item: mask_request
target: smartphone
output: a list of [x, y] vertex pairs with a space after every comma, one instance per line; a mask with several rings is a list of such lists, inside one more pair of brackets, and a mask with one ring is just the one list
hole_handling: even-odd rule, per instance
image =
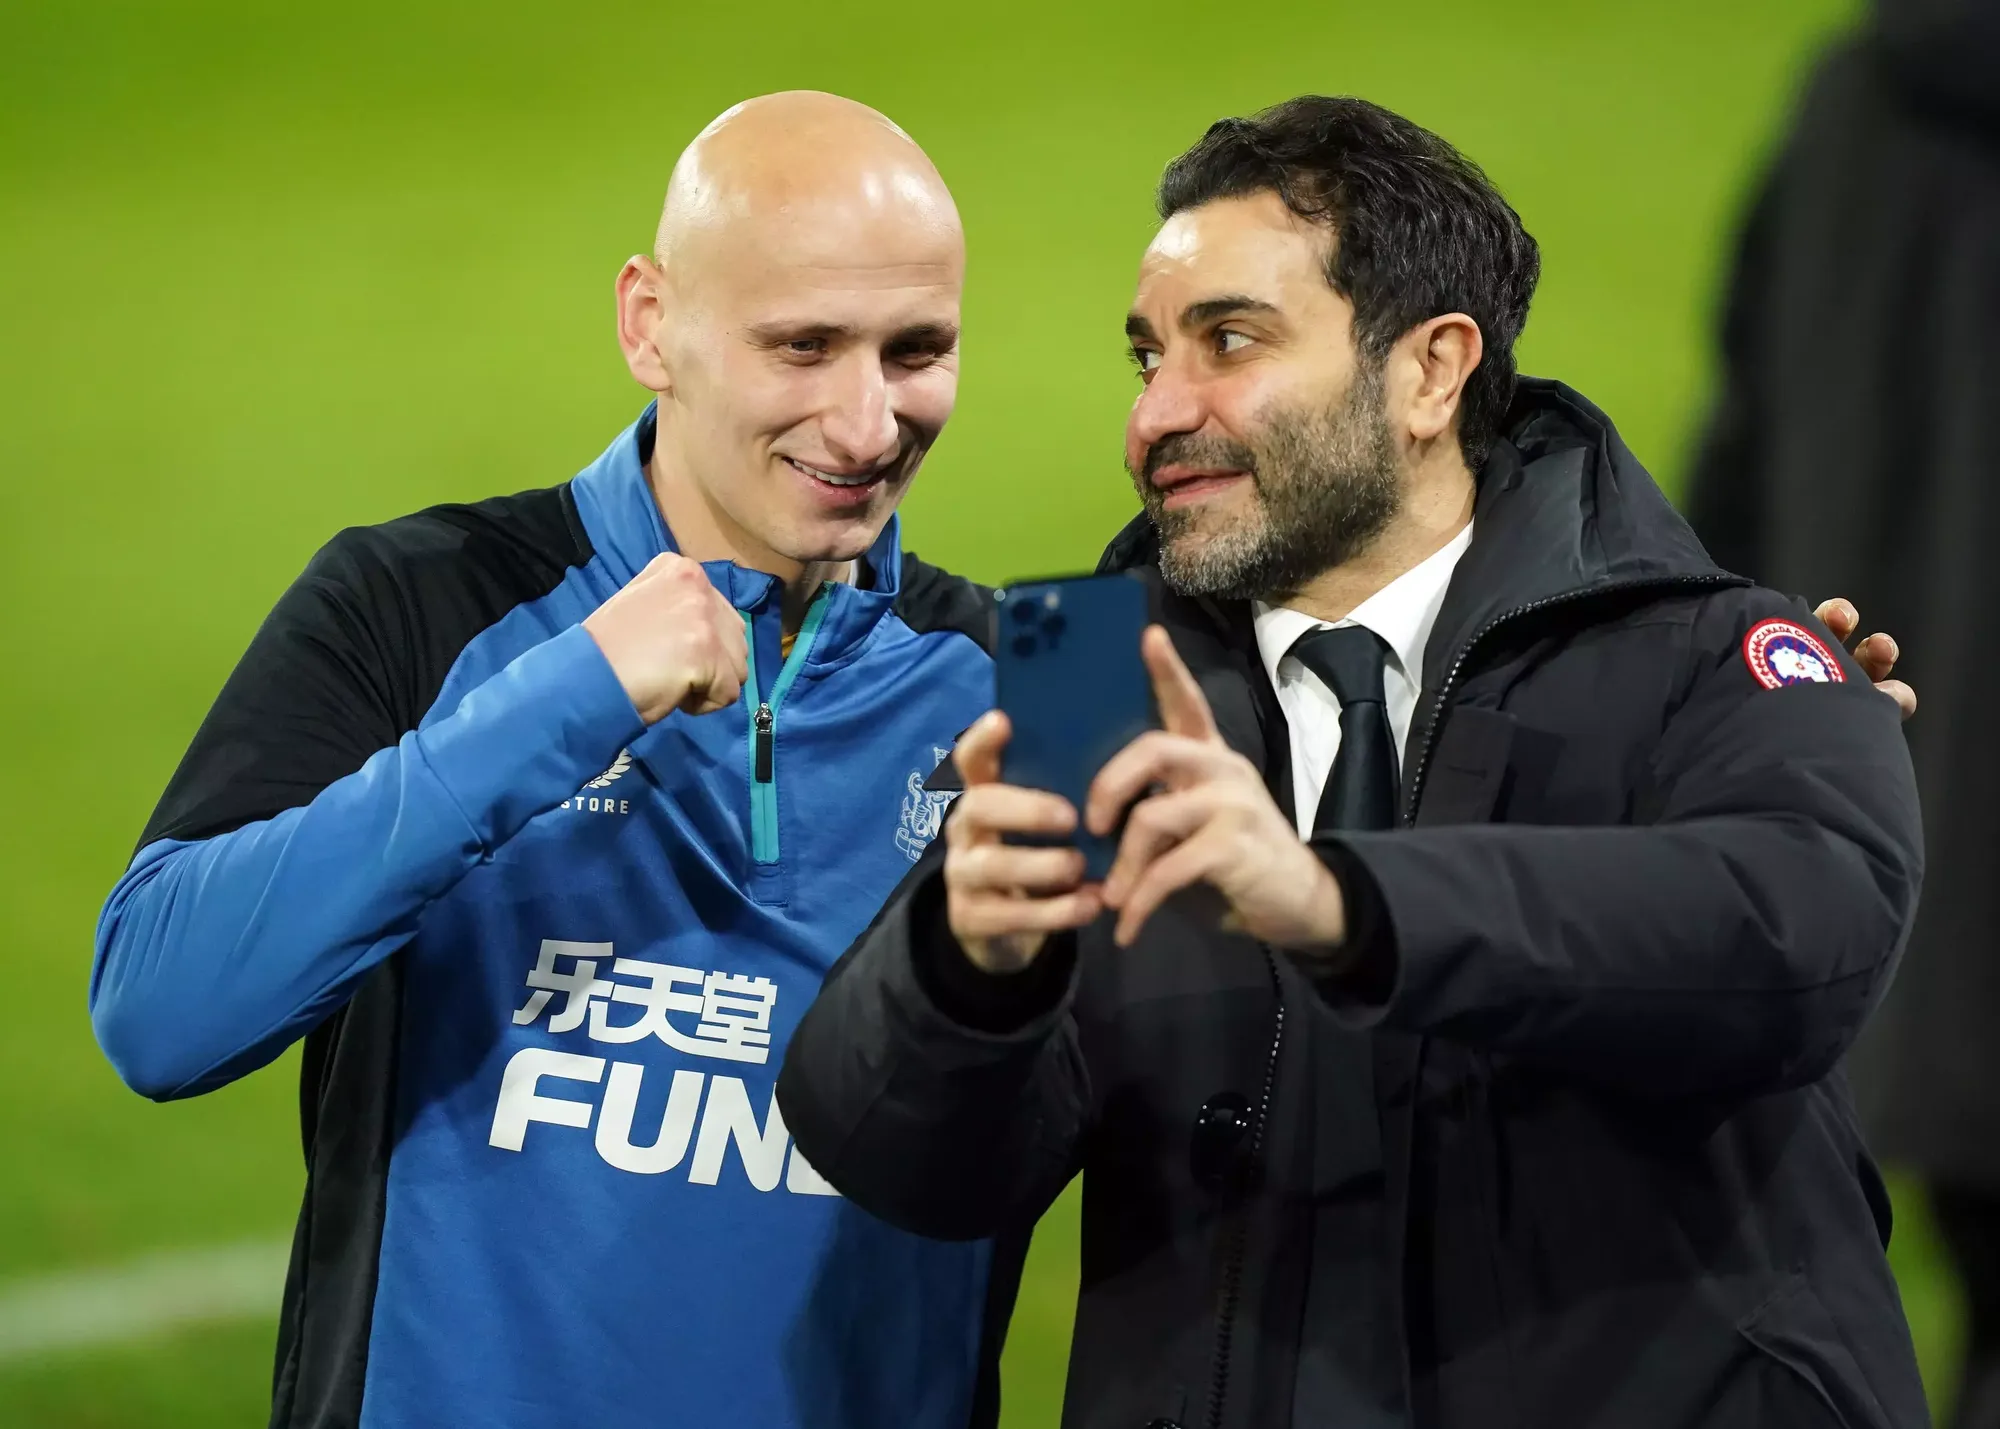
[[[1105, 763], [1135, 737], [1158, 724], [1155, 703], [1140, 647], [1142, 633], [1153, 617], [1151, 590], [1137, 575], [1109, 574], [1018, 582], [996, 592], [994, 653], [997, 705], [1011, 721], [1012, 734], [1003, 756], [1002, 776], [1008, 783], [1058, 793], [1084, 814], [1089, 786]], [[1023, 843], [1075, 843], [1084, 852], [1087, 880], [1100, 881], [1109, 871], [1117, 849], [1117, 832], [1100, 838], [1080, 827], [1072, 840], [1022, 836]]]

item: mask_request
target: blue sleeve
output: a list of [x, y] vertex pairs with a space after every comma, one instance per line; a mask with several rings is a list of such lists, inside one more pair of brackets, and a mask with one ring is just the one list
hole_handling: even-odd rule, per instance
[[533, 648], [467, 694], [449, 716], [406, 734], [298, 807], [195, 842], [164, 838], [142, 848], [108, 899], [97, 926], [89, 1007], [100, 1044], [128, 1086], [159, 1101], [208, 1091], [267, 1063], [341, 1004], [365, 974], [414, 935], [426, 908], [536, 816], [571, 796], [644, 729], [643, 724], [592, 638], [579, 625]]

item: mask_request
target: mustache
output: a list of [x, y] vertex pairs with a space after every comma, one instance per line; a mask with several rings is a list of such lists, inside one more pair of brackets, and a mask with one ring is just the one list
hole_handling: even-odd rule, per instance
[[1150, 488], [1152, 478], [1161, 467], [1171, 464], [1233, 468], [1243, 470], [1255, 479], [1257, 475], [1256, 456], [1250, 447], [1229, 438], [1188, 433], [1175, 433], [1162, 438], [1147, 450], [1140, 475]]

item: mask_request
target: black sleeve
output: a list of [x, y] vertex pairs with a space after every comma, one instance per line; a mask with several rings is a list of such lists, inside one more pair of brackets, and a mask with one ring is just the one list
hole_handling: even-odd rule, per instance
[[941, 570], [906, 552], [903, 559], [895, 608], [897, 615], [920, 634], [944, 630], [957, 631], [991, 654], [993, 598], [992, 589]]
[[967, 957], [949, 928], [941, 880], [933, 879], [914, 890], [911, 911], [913, 967], [920, 988], [949, 1020], [976, 1031], [999, 1034], [1013, 1033], [1053, 1012], [1067, 996], [1077, 957], [1077, 939], [1073, 930], [1052, 935], [1038, 958], [1022, 971], [995, 974], [982, 971]]
[[568, 567], [586, 562], [592, 554], [566, 485], [467, 506], [439, 507], [380, 526], [345, 530], [321, 549], [267, 617], [211, 707], [140, 837], [139, 848], [159, 839], [204, 839], [303, 805], [418, 725], [467, 642], [513, 607], [552, 591]]
[[371, 754], [394, 743], [409, 726], [396, 685], [412, 685], [403, 663], [382, 649], [365, 596], [365, 572], [349, 540], [337, 539], [319, 552], [266, 618], [209, 710], [139, 839], [140, 848], [165, 838], [188, 840], [206, 838], [308, 803], [320, 790], [359, 769]]
[[643, 726], [589, 634], [575, 627], [535, 646], [479, 686], [485, 697], [423, 722], [465, 644], [507, 610], [554, 585], [575, 542], [549, 544], [547, 523], [526, 520], [535, 509], [561, 517], [563, 493], [432, 512], [336, 537], [277, 603], [208, 715], [98, 920], [88, 1002], [100, 1046], [130, 1087], [158, 1100], [197, 1094], [263, 1065], [299, 1036], [329, 1023], [363, 980], [414, 935], [424, 909], [537, 812], [568, 796]]
[[1020, 1001], [973, 998], [1005, 1030], [982, 1030], [951, 1017], [932, 994], [937, 969], [950, 957], [965, 962], [941, 916], [943, 839], [933, 844], [871, 927], [837, 964], [791, 1040], [776, 1090], [781, 1111], [802, 1152], [832, 1185], [871, 1213], [908, 1231], [943, 1239], [981, 1238], [1033, 1223], [1074, 1175], [1092, 1102], [1071, 1008], [1078, 978], [1073, 951], [1049, 947], [1050, 971], [1019, 974]]
[[1382, 892], [1365, 862], [1337, 838], [1323, 837], [1312, 842], [1313, 850], [1333, 875], [1342, 892], [1348, 933], [1344, 944], [1332, 954], [1299, 954], [1297, 959], [1310, 978], [1323, 982], [1348, 1009], [1380, 1007], [1394, 990], [1397, 961], [1395, 935]]
[[1671, 718], [1653, 759], [1660, 806], [1648, 825], [1604, 828], [1468, 825], [1340, 836], [1340, 854], [1363, 868], [1388, 917], [1373, 989], [1327, 975], [1319, 983], [1337, 1012], [1353, 1022], [1445, 1037], [1647, 1097], [1756, 1096], [1820, 1079], [1842, 1056], [1885, 989], [1914, 915], [1924, 862], [1916, 791], [1896, 708], [1841, 651], [1846, 682], [1765, 688], [1748, 673], [1739, 646], [1757, 619], [1778, 616], [1813, 628], [1832, 652], [1841, 650], [1830, 634], [1771, 592], [1747, 592], [1708, 602], [1691, 637], [1697, 665], [1689, 697]]

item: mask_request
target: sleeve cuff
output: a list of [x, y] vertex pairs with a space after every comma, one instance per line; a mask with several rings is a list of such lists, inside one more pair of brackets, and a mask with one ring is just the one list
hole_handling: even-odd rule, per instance
[[497, 848], [530, 819], [573, 795], [586, 781], [600, 773], [647, 728], [589, 633], [580, 624], [528, 650], [465, 696], [449, 717], [421, 728], [415, 738], [432, 772], [456, 801], [485, 849]]
[[1077, 963], [1077, 936], [1073, 931], [1052, 935], [1041, 954], [1026, 969], [1011, 973], [987, 973], [972, 963], [951, 931], [946, 915], [942, 875], [937, 874], [917, 886], [909, 909], [912, 954], [918, 983], [942, 1015], [970, 1030], [997, 1036], [1019, 1032], [1059, 1009], [1070, 990]]
[[1400, 981], [1401, 963], [1394, 927], [1384, 894], [1364, 862], [1342, 843], [1329, 840], [1313, 842], [1312, 848], [1337, 881], [1343, 894], [1348, 928], [1348, 938], [1333, 955], [1301, 955], [1297, 958], [1337, 1017], [1354, 1027], [1367, 1028], [1381, 1021], [1395, 997]]

